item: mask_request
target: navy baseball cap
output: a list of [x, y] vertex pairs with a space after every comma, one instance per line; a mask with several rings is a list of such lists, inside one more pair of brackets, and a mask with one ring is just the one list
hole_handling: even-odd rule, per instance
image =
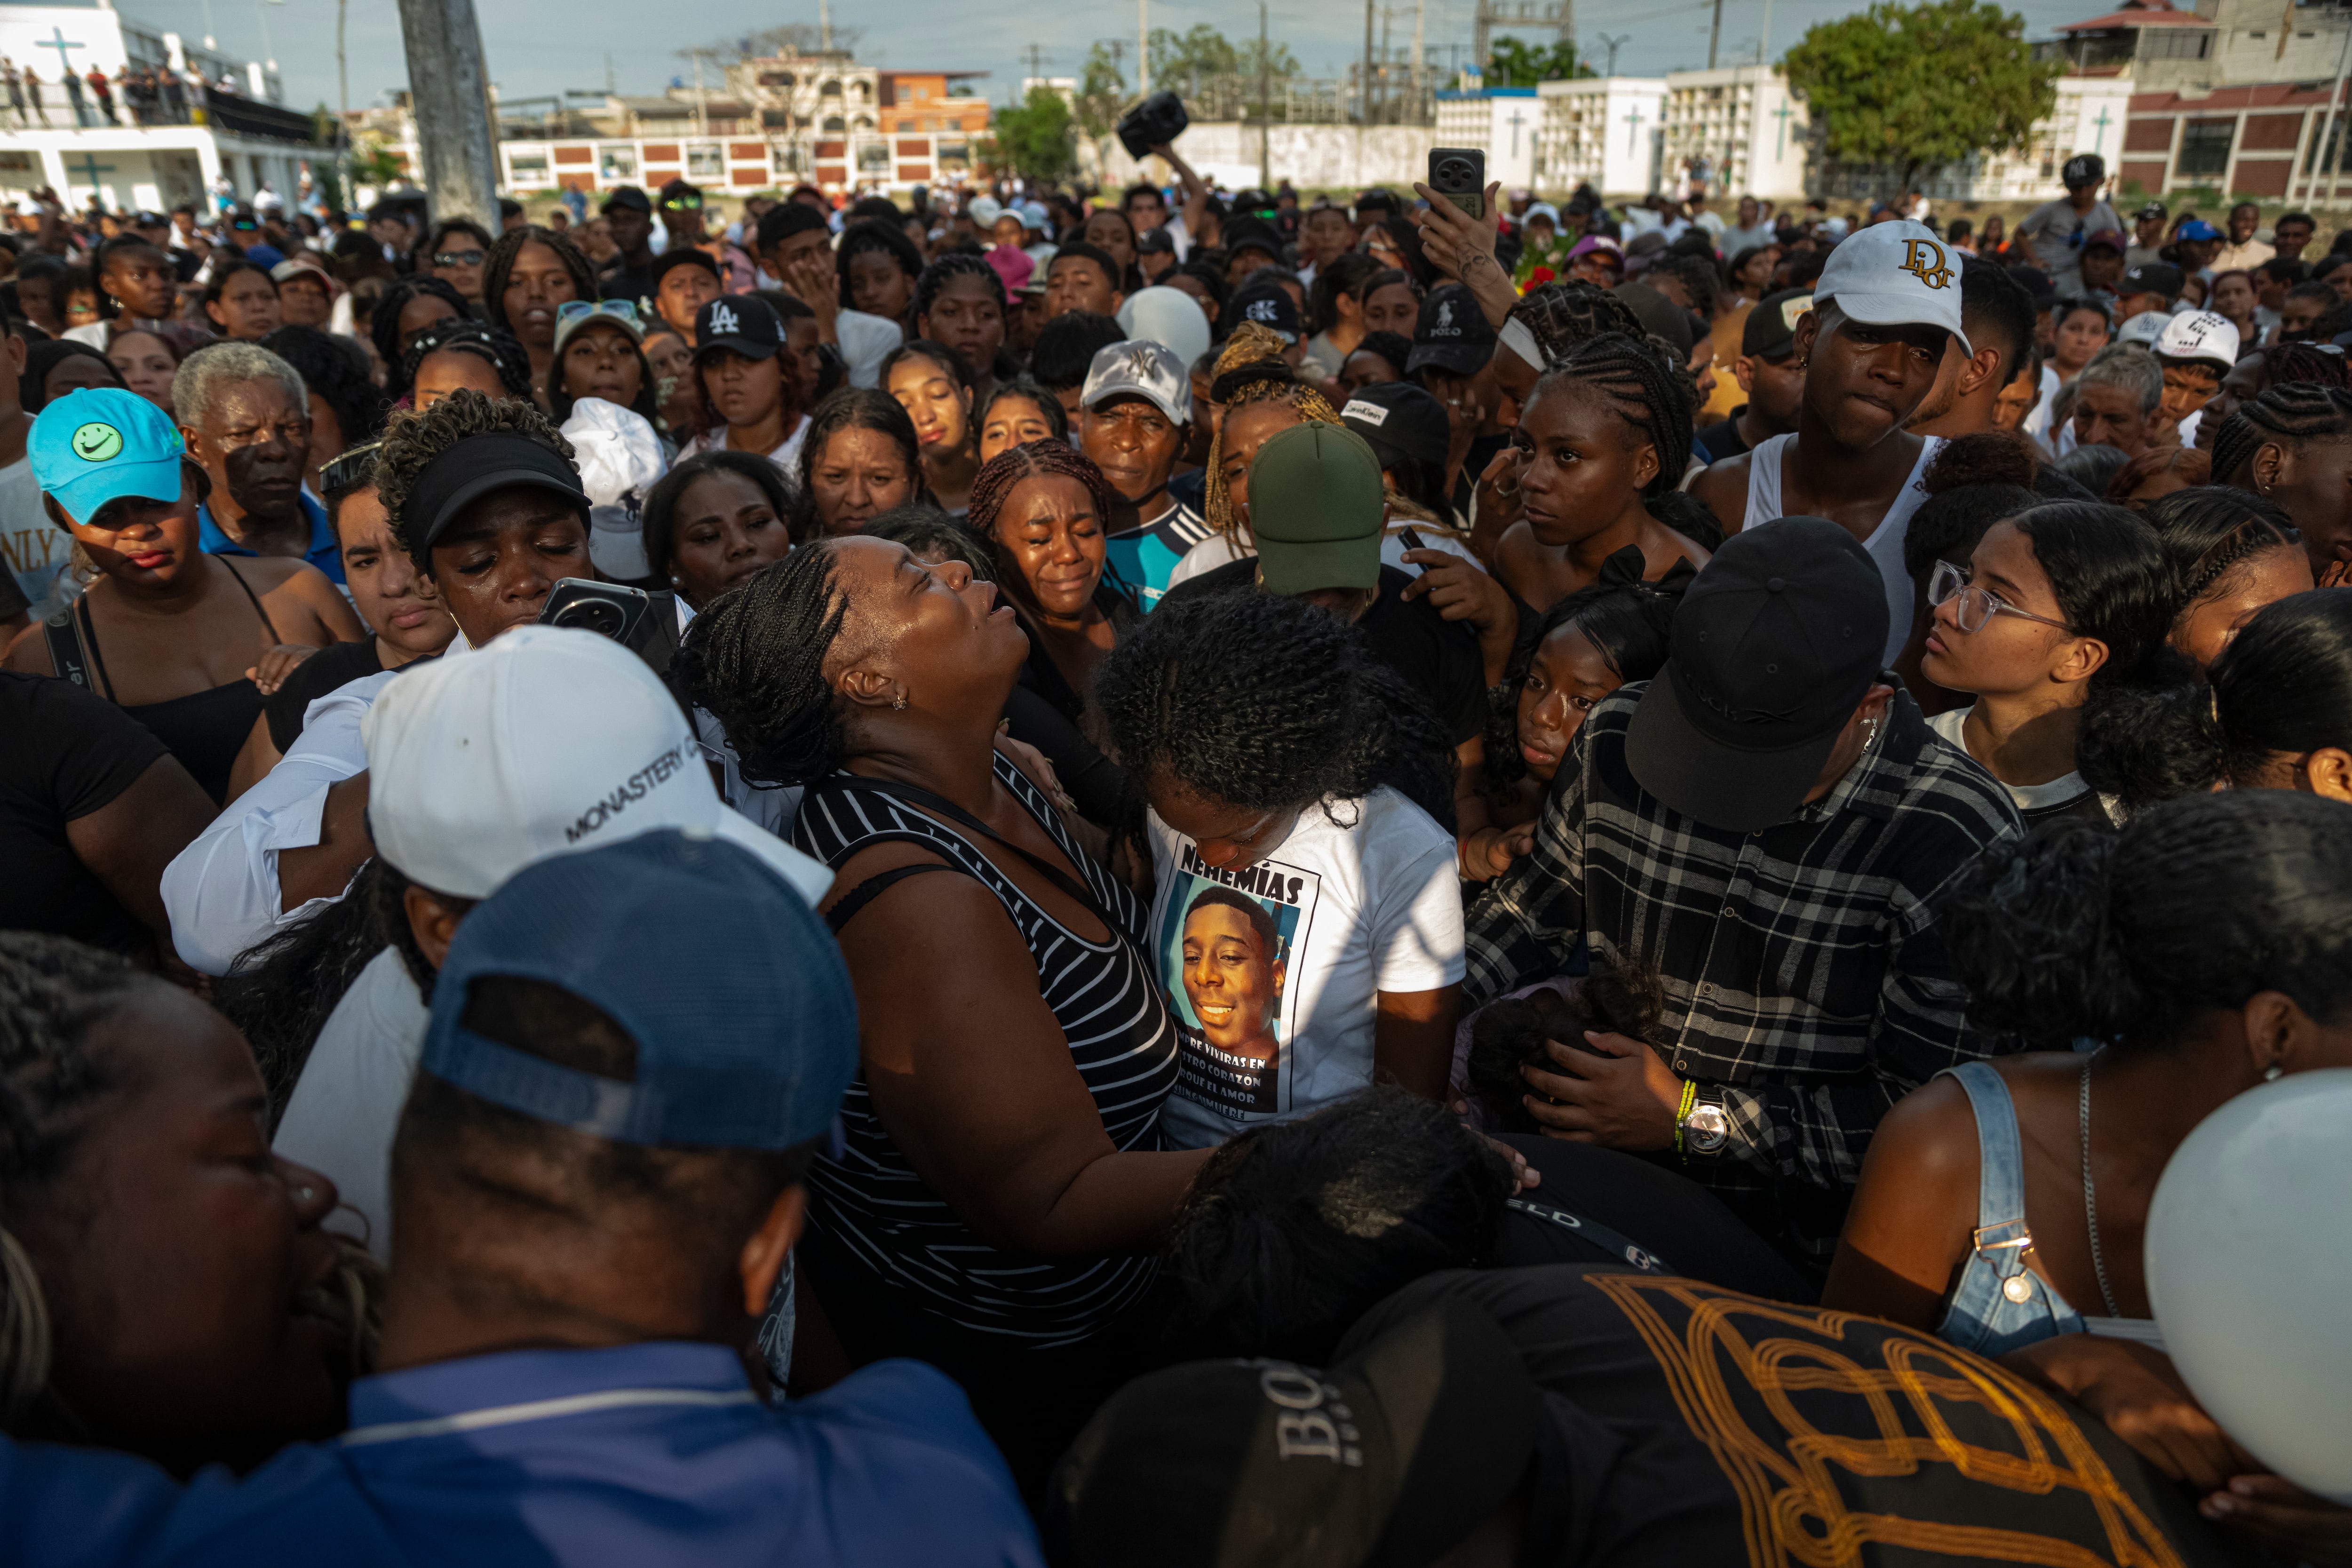
[[[745, 849], [716, 837], [667, 829], [542, 861], [520, 871], [466, 917], [440, 970], [420, 1067], [452, 1086], [533, 1120], [624, 1143], [775, 1151], [807, 1143], [828, 1132], [857, 1065], [857, 1022], [850, 982], [836, 943], [806, 899]], [[462, 1024], [472, 982], [495, 975], [551, 984], [607, 1014], [637, 1045], [634, 1075], [626, 1080], [573, 1068], [482, 1037]]]
[[26, 445], [35, 480], [72, 520], [88, 524], [107, 503], [128, 497], [160, 501], [175, 500], [182, 494], [184, 442], [180, 431], [154, 403], [120, 387], [78, 388], [45, 405], [35, 421]]

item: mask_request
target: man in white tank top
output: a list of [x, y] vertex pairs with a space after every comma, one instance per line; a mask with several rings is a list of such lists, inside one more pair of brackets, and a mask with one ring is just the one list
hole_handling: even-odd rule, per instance
[[1837, 245], [1813, 290], [1813, 309], [1797, 324], [1796, 354], [1807, 372], [1796, 433], [1769, 439], [1748, 453], [1711, 465], [1691, 487], [1729, 532], [1787, 515], [1820, 516], [1848, 529], [1878, 565], [1886, 588], [1891, 629], [1885, 661], [1895, 659], [1912, 620], [1914, 590], [1904, 566], [1903, 542], [1910, 515], [1926, 497], [1920, 475], [1942, 442], [1909, 433], [1905, 427], [1936, 390], [1948, 355], [1972, 354], [1961, 321], [1960, 258], [1921, 224], [1900, 220], [1867, 227]]

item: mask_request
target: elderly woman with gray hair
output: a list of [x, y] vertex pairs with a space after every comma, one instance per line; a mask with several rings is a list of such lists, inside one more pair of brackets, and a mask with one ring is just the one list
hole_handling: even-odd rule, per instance
[[210, 554], [289, 557], [306, 561], [340, 584], [344, 576], [334, 532], [322, 506], [303, 491], [311, 439], [310, 398], [301, 376], [284, 359], [255, 343], [219, 342], [199, 350], [180, 364], [173, 383], [173, 411], [188, 453], [211, 480], [209, 497], [198, 511], [201, 548]]
[[2067, 390], [2071, 396], [2069, 422], [2073, 443], [2061, 446], [2060, 458], [2074, 447], [2106, 446], [2121, 450], [2128, 460], [2153, 446], [2177, 444], [2176, 426], [2158, 415], [2164, 390], [2163, 372], [2152, 353], [2137, 345], [2118, 343], [2096, 353]]

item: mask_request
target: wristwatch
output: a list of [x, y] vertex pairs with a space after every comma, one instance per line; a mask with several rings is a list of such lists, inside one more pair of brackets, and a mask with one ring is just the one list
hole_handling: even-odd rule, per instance
[[1712, 1155], [1721, 1152], [1728, 1141], [1729, 1118], [1723, 1103], [1723, 1090], [1718, 1087], [1705, 1087], [1686, 1084], [1681, 1111], [1676, 1123], [1677, 1142], [1687, 1154]]

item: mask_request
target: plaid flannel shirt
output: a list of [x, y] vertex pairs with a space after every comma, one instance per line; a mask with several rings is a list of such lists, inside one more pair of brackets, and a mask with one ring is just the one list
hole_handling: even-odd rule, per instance
[[1909, 695], [1897, 689], [1877, 742], [1824, 798], [1754, 834], [1716, 828], [1679, 814], [1641, 787], [1625, 763], [1625, 732], [1645, 683], [1633, 683], [1596, 706], [1580, 727], [1538, 823], [1534, 849], [1486, 889], [1468, 913], [1465, 1000], [1474, 1005], [1558, 971], [1582, 940], [1596, 955], [1643, 962], [1662, 973], [1666, 1001], [1663, 1050], [1678, 1076], [1722, 1089], [1731, 1133], [1722, 1155], [1692, 1161], [1690, 1170], [1765, 1234], [1782, 1236], [1802, 1255], [1822, 1258], [1833, 1247], [1870, 1136], [1894, 1100], [1944, 1068], [1990, 1054], [1990, 1044], [1968, 1027], [1965, 994], [1935, 929], [1934, 900], [1951, 878], [1988, 846], [2021, 829], [2009, 794], [1963, 752], [1936, 739]]

